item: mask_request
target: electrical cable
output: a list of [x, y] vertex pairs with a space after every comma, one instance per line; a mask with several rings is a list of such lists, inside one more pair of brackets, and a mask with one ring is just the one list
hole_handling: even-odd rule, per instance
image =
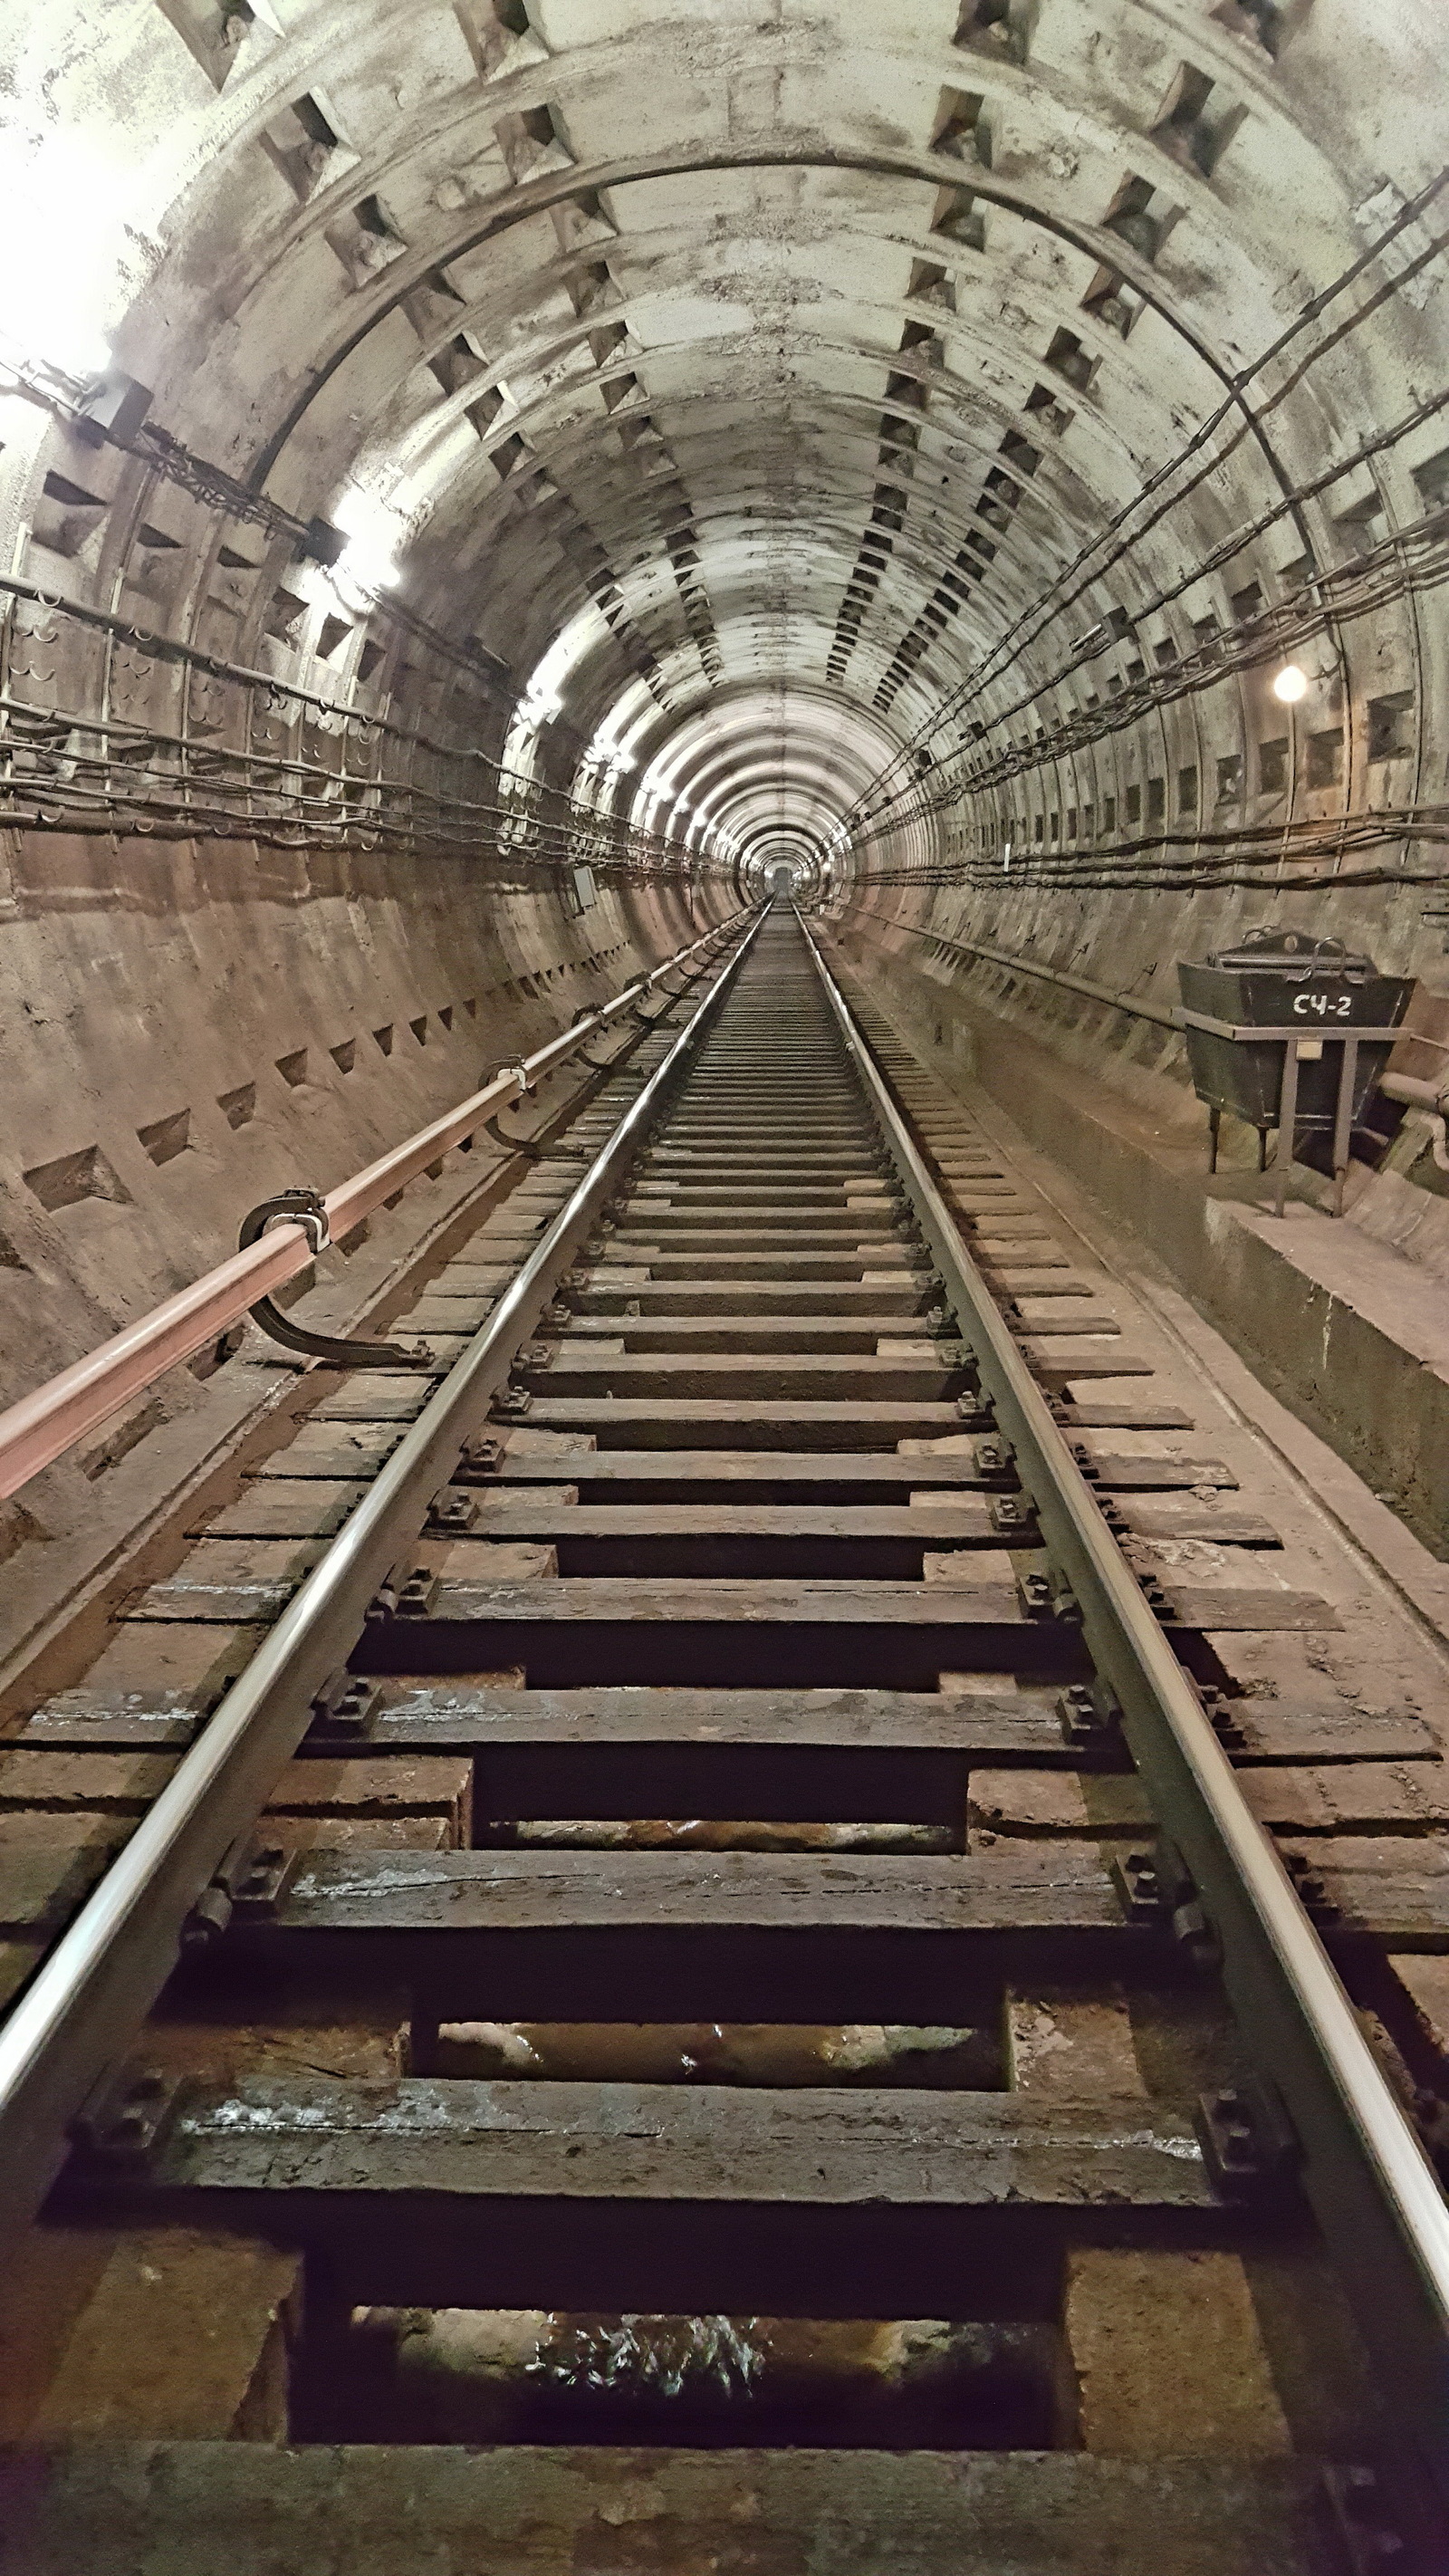
[[[1439, 172], [1399, 213], [1367, 249], [1304, 307], [1291, 325], [1245, 370], [1230, 380], [1227, 396], [1185, 442], [1079, 550], [998, 641], [987, 661], [934, 709], [887, 763], [844, 818], [847, 822], [866, 811], [866, 801], [912, 752], [954, 718], [1000, 674], [993, 664], [1009, 667], [1038, 638], [1050, 617], [1063, 616], [1093, 582], [1102, 579], [1211, 474], [1216, 473], [1256, 421], [1268, 416], [1302, 380], [1303, 373], [1442, 252], [1449, 235], [1438, 235], [1355, 314], [1314, 349], [1295, 374], [1254, 414], [1241, 409], [1241, 394], [1436, 201], [1449, 182], [1448, 170]], [[1213, 457], [1065, 599], [1059, 595], [1098, 551], [1123, 529], [1136, 511], [1197, 454], [1235, 410], [1241, 418], [1227, 449]]]

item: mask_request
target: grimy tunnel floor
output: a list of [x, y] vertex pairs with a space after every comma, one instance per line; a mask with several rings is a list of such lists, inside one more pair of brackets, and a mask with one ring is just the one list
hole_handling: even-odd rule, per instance
[[[494, 2569], [972, 2571], [972, 2576], [1330, 2576], [1397, 2563], [1388, 2376], [1366, 2349], [1293, 2164], [1254, 2128], [1255, 2046], [1224, 1998], [1208, 1929], [1152, 1844], [1157, 1819], [971, 1346], [799, 918], [775, 905], [617, 1190], [556, 1282], [505, 1389], [357, 1632], [347, 1688], [325, 1693], [244, 1858], [212, 1890], [122, 2076], [90, 2109], [6, 2293], [2, 2567], [18, 2576], [303, 2576], [479, 2576]], [[1449, 1779], [1442, 1756], [1443, 1655], [1183, 1344], [867, 1002], [860, 1023], [903, 1119], [1257, 1820], [1287, 1863], [1395, 2090], [1432, 2146], [1449, 2122]], [[19, 1987], [340, 1531], [697, 1008], [691, 994], [426, 1285], [401, 1326], [427, 1336], [432, 1374], [311, 1372], [315, 1400], [117, 1616], [86, 1676], [41, 1703], [0, 1759], [0, 1881], [11, 1983]]]

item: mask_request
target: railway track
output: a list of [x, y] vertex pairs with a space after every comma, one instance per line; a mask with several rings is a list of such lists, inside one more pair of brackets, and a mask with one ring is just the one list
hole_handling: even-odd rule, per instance
[[[10, 2568], [400, 2571], [539, 2565], [1262, 2571], [1440, 2570], [1449, 2468], [1449, 2233], [1433, 2158], [1449, 2121], [1449, 1783], [1432, 1720], [1442, 1660], [1020, 1168], [776, 907], [699, 1006], [685, 1000], [398, 1323], [432, 1345], [432, 1371], [343, 1374], [116, 1621], [85, 1679], [40, 1703], [0, 1761], [0, 1852], [14, 2009], [0, 2044], [0, 2147], [20, 2205], [59, 2179], [19, 2259], [10, 2373], [50, 2397], [9, 2413]], [[173, 2318], [210, 2301], [211, 2375], [174, 2339], [148, 2416], [128, 2398], [136, 2351], [83, 2403], [37, 2321], [56, 2260], [81, 2246], [178, 2276]]]

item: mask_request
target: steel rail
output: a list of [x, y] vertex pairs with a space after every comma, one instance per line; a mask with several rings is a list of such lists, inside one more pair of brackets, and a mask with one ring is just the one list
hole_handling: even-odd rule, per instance
[[1037, 1514], [1047, 1551], [1080, 1605], [1084, 1637], [1097, 1668], [1120, 1702], [1125, 1735], [1163, 1829], [1181, 1854], [1218, 1944], [1223, 1981], [1248, 2047], [1285, 2104], [1301, 2157], [1301, 2178], [1377, 2370], [1413, 2502], [1425, 2569], [1449, 2566], [1449, 2204], [1358, 2023], [1351, 2003], [1268, 1836], [1254, 1819], [1196, 1693], [1144, 1599], [1057, 1422], [1009, 1331], [874, 1057], [804, 921], [814, 962], [962, 1331]]
[[762, 910], [668, 1052], [455, 1365], [450, 1369], [321, 1560], [306, 1578], [243, 1674], [232, 1684], [170, 1780], [0, 2029], [0, 2224], [26, 2223], [39, 2205], [62, 2159], [68, 2125], [129, 2044], [177, 1961], [186, 1918], [234, 1842], [253, 1827], [279, 1773], [307, 1730], [312, 1700], [354, 1647], [370, 1601], [421, 1530], [433, 1497], [448, 1481], [554, 1290], [718, 1010], [766, 915]]
[[[0, 1413], [0, 1499], [10, 1495], [110, 1418], [119, 1408], [245, 1317], [254, 1304], [309, 1266], [316, 1256], [312, 1238], [300, 1223], [280, 1223], [247, 1250], [235, 1254]], [[504, 1068], [486, 1086], [332, 1190], [324, 1199], [330, 1242], [343, 1237], [426, 1169], [575, 1054], [586, 1040], [640, 1002], [665, 975], [740, 926], [740, 912], [685, 947], [515, 1066]]]

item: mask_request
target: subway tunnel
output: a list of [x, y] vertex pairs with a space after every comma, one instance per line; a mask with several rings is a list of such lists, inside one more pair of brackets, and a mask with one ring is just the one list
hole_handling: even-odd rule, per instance
[[[299, 1172], [330, 1182], [507, 1053], [519, 1011], [538, 1028], [768, 883], [820, 909], [863, 974], [1130, 1211], [1150, 1203], [1184, 1272], [1289, 1380], [1301, 1301], [1238, 1235], [1209, 1239], [1174, 968], [1268, 924], [1335, 939], [1421, 981], [1427, 1033], [1442, 1022], [1443, 567], [1442, 30], [1427, 0], [1182, 0], [1159, 9], [1077, 0], [902, 0], [888, 8], [532, 0], [332, 9], [295, 0], [22, 0], [6, 20], [3, 173], [16, 227], [0, 323], [5, 632], [6, 1392], [12, 1395], [215, 1255], [248, 1203]], [[1352, 1224], [1436, 1279], [1448, 1257], [1428, 1105], [1354, 1167]], [[1413, 1488], [1352, 1391], [1307, 1385], [1384, 1485]], [[1228, 1173], [1254, 1143], [1229, 1125]]]
[[[13, 0], [0, 16], [0, 1294], [0, 1467], [28, 1400], [217, 1270], [285, 1192], [332, 1193], [558, 1038], [570, 1043], [491, 1131], [466, 1121], [276, 1294], [305, 1333], [390, 1333], [431, 1263], [457, 1260], [494, 1152], [532, 1188], [629, 1053], [581, 1060], [572, 1040], [626, 989], [638, 1062], [751, 924], [737, 1095], [748, 1103], [773, 1033], [808, 1136], [835, 1028], [807, 975], [812, 956], [899, 1105], [936, 1103], [940, 1184], [996, 1150], [1216, 1395], [1298, 1482], [1303, 1565], [1329, 1523], [1417, 1630], [1385, 1675], [1449, 1653], [1449, 794], [1446, 19], [1437, 0]], [[299, 1380], [235, 1299], [225, 1324], [0, 1480], [0, 1730], [24, 1732], [195, 1526], [294, 1407]], [[1403, 2004], [1398, 2088], [1449, 2126], [1449, 1989]], [[1178, 1416], [1133, 1411], [1099, 1352], [1081, 1383], [1043, 1362], [1057, 1427], [1119, 1422], [1146, 1459]], [[1289, 2476], [1236, 2566], [1318, 2568]], [[1277, 1665], [1178, 1647], [1199, 1694], [1273, 1699]], [[1360, 1662], [1329, 1713], [1414, 1766]], [[1053, 1567], [1026, 1577], [1026, 1615], [1074, 1615]], [[789, 1561], [814, 1582], [841, 1533], [811, 1527]], [[871, 1366], [926, 1364], [885, 1315]], [[0, 1923], [0, 1972], [24, 1984], [31, 1936]], [[616, 1342], [650, 1323], [647, 1262]], [[1043, 2396], [1032, 2444], [1072, 2447]], [[1213, 2311], [1234, 2355], [1250, 2298]], [[0, 1755], [0, 1903], [12, 1825]], [[732, 1526], [716, 1568], [758, 1567]]]

